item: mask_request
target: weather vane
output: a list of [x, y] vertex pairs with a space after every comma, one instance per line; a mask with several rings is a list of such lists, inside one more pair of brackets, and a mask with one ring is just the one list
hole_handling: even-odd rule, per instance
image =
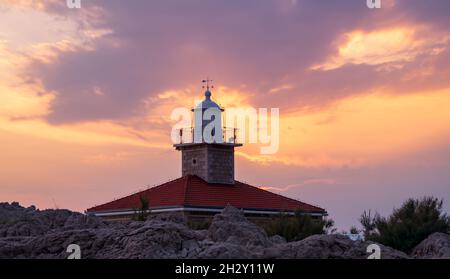
[[[202, 80], [202, 83], [206, 83], [206, 89], [209, 90], [210, 88], [214, 88], [214, 86], [209, 84], [212, 83], [213, 80], [210, 80], [207, 76], [207, 79]], [[205, 88], [205, 86], [202, 86], [202, 88]]]

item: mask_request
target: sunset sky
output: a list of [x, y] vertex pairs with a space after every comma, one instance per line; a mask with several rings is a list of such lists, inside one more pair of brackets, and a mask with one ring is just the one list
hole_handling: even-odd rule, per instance
[[178, 177], [181, 173], [180, 154], [173, 149], [169, 134], [174, 123], [169, 116], [175, 107], [192, 107], [202, 96], [201, 80], [208, 76], [214, 80], [213, 100], [226, 107], [280, 108], [280, 149], [275, 155], [260, 155], [258, 145], [247, 144], [236, 151], [236, 179], [326, 208], [340, 229], [348, 229], [366, 208], [387, 214], [409, 197], [432, 195], [444, 199], [445, 210], [450, 210], [450, 0], [382, 0], [382, 9], [368, 9], [365, 0], [238, 0], [217, 1], [181, 0], [142, 1], [138, 0], [82, 0], [82, 9], [68, 9], [65, 0], [0, 0], [0, 201], [17, 201], [26, 206], [33, 204], [40, 208], [67, 208], [79, 211]]

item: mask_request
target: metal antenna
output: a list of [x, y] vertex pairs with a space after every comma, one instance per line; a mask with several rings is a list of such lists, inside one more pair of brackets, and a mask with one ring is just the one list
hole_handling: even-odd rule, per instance
[[[202, 83], [206, 83], [206, 89], [209, 90], [210, 88], [214, 88], [214, 86], [209, 84], [212, 83], [213, 80], [210, 80], [208, 76], [207, 79], [202, 80]], [[205, 86], [202, 86], [202, 88], [205, 88]]]

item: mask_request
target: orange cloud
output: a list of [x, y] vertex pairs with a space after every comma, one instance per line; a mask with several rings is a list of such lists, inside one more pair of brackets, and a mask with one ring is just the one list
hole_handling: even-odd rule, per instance
[[258, 187], [265, 190], [268, 190], [278, 192], [287, 192], [293, 189], [295, 189], [309, 186], [324, 185], [336, 185], [340, 184], [334, 179], [328, 178], [319, 178], [315, 179], [309, 179], [299, 183], [288, 185], [284, 187], [263, 186]]
[[[422, 150], [444, 143], [450, 136], [450, 111], [446, 108], [450, 107], [450, 88], [445, 90], [407, 94], [397, 96], [391, 92], [378, 91], [373, 93], [359, 96], [351, 96], [337, 101], [319, 110], [311, 111], [296, 111], [288, 113], [280, 112], [280, 151], [274, 155], [263, 155], [259, 154], [261, 144], [251, 144], [245, 143], [243, 148], [236, 149], [236, 156], [255, 163], [264, 165], [279, 164], [304, 167], [356, 167], [378, 163], [413, 151]], [[164, 101], [160, 103], [154, 102], [148, 119], [156, 119], [158, 115], [166, 121], [173, 107], [177, 105], [184, 106], [189, 98], [193, 99], [191, 90], [185, 91], [169, 91], [159, 94], [156, 98]], [[233, 90], [222, 88], [213, 94], [226, 103], [226, 109], [236, 104], [246, 107], [252, 106], [245, 94], [237, 89]], [[171, 121], [167, 121], [165, 125], [170, 125]], [[161, 144], [165, 144], [164, 139]]]
[[450, 34], [433, 32], [430, 27], [410, 26], [403, 26], [366, 32], [361, 30], [355, 30], [345, 34], [334, 43], [337, 49], [336, 54], [330, 56], [323, 62], [312, 66], [311, 70], [331, 70], [342, 67], [347, 64], [361, 64], [378, 65], [388, 63], [400, 63], [397, 67], [401, 67], [401, 63], [413, 61], [420, 54], [436, 55], [441, 51], [443, 46], [448, 47], [448, 40], [450, 40]]
[[[47, 92], [39, 80], [23, 81], [23, 72], [34, 59], [46, 63], [53, 63], [61, 53], [80, 50], [88, 50], [93, 47], [94, 40], [108, 34], [109, 30], [98, 30], [86, 28], [80, 35], [75, 21], [69, 18], [56, 17], [45, 12], [41, 2], [33, 1], [21, 1], [19, 2], [2, 4], [4, 9], [0, 9], [0, 129], [4, 132], [28, 136], [32, 139], [38, 138], [63, 142], [86, 144], [123, 144], [156, 148], [162, 147], [156, 142], [151, 142], [135, 137], [136, 132], [119, 124], [106, 121], [102, 122], [54, 126], [46, 122], [45, 118], [51, 113], [51, 106], [56, 97], [57, 92]], [[13, 22], [23, 22], [20, 26], [14, 25]], [[100, 95], [102, 90], [97, 90], [96, 94]], [[151, 132], [144, 132], [148, 137]], [[17, 28], [8, 28], [13, 25]]]
[[280, 163], [305, 167], [344, 166], [358, 166], [376, 163], [410, 153], [446, 143], [450, 137], [450, 109], [450, 89], [411, 95], [393, 96], [379, 93], [343, 99], [320, 111], [312, 112], [298, 112], [287, 115], [281, 114], [281, 135], [280, 152], [274, 156], [268, 157], [256, 154], [238, 154], [250, 160], [264, 164], [271, 163]]

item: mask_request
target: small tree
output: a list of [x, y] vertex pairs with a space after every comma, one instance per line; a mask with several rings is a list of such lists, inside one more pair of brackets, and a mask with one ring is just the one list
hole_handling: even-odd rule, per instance
[[294, 216], [285, 214], [282, 214], [278, 216], [273, 218], [267, 223], [263, 225], [266, 231], [269, 236], [275, 235], [279, 235], [284, 237], [288, 241], [297, 241], [305, 238], [311, 235], [318, 234], [326, 234], [335, 231], [334, 227], [334, 221], [330, 219], [313, 219], [309, 214], [299, 211], [297, 211]]
[[372, 235], [376, 233], [376, 220], [380, 220], [380, 216], [377, 212], [373, 217], [370, 210], [367, 211], [364, 211], [359, 220], [361, 224], [363, 227], [363, 232], [366, 239], [370, 238]]
[[137, 221], [145, 221], [147, 218], [149, 207], [149, 203], [148, 199], [145, 196], [141, 195], [140, 197], [139, 195], [140, 205], [139, 209], [136, 209], [134, 214], [133, 219]]
[[370, 211], [363, 213], [360, 218], [360, 222], [364, 229], [364, 234], [366, 239], [374, 241], [408, 253], [417, 245], [431, 234], [437, 232], [449, 233], [450, 229], [450, 220], [449, 216], [442, 212], [443, 201], [433, 197], [424, 197], [421, 199], [409, 199], [399, 208], [394, 210], [392, 214], [386, 218], [381, 216], [377, 213], [372, 217]]

